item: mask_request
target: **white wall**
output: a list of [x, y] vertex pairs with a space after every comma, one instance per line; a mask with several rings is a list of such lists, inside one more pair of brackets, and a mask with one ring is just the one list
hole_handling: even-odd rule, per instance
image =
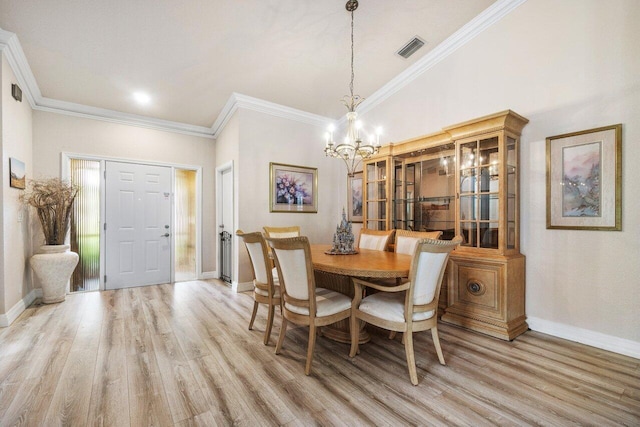
[[[2, 53], [1, 76], [1, 111], [1, 142], [2, 164], [0, 168], [2, 186], [0, 196], [2, 200], [0, 240], [3, 244], [0, 248], [0, 262], [2, 274], [0, 278], [0, 314], [4, 315], [17, 305], [23, 304], [23, 298], [27, 297], [31, 289], [27, 261], [31, 254], [29, 227], [25, 209], [19, 199], [22, 190], [11, 188], [9, 182], [9, 158], [13, 157], [25, 163], [27, 179], [32, 175], [32, 110], [25, 98], [22, 102], [15, 101], [11, 95], [11, 83], [17, 84], [17, 80], [7, 61], [4, 53]], [[13, 320], [13, 316], [7, 321], [6, 317], [0, 318], [0, 323], [8, 323]], [[24, 305], [31, 302], [25, 300]]]
[[203, 175], [202, 267], [204, 272], [215, 270], [214, 190], [215, 172], [215, 154], [214, 141], [209, 139], [83, 118], [40, 111], [35, 111], [33, 122], [34, 172], [37, 177], [53, 177], [60, 176], [62, 152], [137, 160], [196, 166], [201, 166]]
[[[239, 134], [239, 155], [235, 170], [238, 184], [237, 195], [238, 220], [236, 226], [246, 232], [261, 231], [263, 226], [280, 226], [299, 225], [303, 235], [307, 236], [312, 244], [330, 244], [336, 227], [340, 220], [342, 208], [346, 206], [346, 168], [342, 161], [325, 157], [323, 151], [324, 143], [323, 136], [324, 130], [316, 126], [249, 110], [240, 109], [236, 112]], [[318, 213], [290, 213], [270, 212], [269, 201], [269, 166], [270, 162], [318, 168]], [[247, 253], [240, 239], [235, 239], [238, 269], [233, 279], [241, 283], [248, 282], [253, 278]], [[216, 143], [221, 143], [222, 137]]]
[[[603, 338], [620, 337], [622, 345], [630, 344], [640, 349], [640, 263], [637, 258], [640, 253], [640, 181], [633, 175], [640, 154], [640, 3], [636, 0], [529, 0], [447, 58], [409, 84], [366, 115], [366, 120], [386, 124], [386, 133], [394, 142], [439, 130], [443, 127], [510, 108], [530, 120], [522, 135], [521, 162], [521, 250], [527, 257], [526, 284], [526, 313], [532, 328], [560, 335], [580, 335]], [[563, 133], [623, 123], [623, 232], [546, 230], [545, 138]]]

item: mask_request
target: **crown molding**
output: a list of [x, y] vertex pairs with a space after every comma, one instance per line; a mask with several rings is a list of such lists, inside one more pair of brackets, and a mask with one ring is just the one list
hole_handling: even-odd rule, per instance
[[36, 106], [38, 98], [42, 97], [37, 83], [25, 56], [16, 34], [4, 30], [0, 28], [0, 51], [5, 54], [7, 60], [15, 75], [19, 85], [32, 108]]
[[36, 103], [35, 110], [43, 111], [97, 120], [146, 128], [208, 138], [214, 138], [211, 128], [154, 118], [128, 113], [119, 112], [114, 110], [105, 109], [48, 98], [42, 97]]
[[211, 128], [214, 138], [217, 138], [224, 128], [229, 120], [238, 109], [244, 109], [258, 112], [299, 122], [324, 127], [334, 119], [290, 107], [241, 94], [233, 92]]
[[[515, 9], [527, 0], [498, 0], [433, 49], [423, 57], [368, 97], [358, 108], [358, 113], [363, 114], [375, 107], [444, 59]], [[345, 121], [344, 117], [340, 122], [341, 126]]]

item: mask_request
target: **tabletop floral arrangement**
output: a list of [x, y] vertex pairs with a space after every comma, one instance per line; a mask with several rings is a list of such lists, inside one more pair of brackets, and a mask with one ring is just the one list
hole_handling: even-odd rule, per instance
[[290, 204], [295, 203], [302, 204], [310, 204], [308, 191], [304, 182], [298, 182], [295, 177], [287, 174], [276, 177], [277, 195], [277, 203], [286, 203]]

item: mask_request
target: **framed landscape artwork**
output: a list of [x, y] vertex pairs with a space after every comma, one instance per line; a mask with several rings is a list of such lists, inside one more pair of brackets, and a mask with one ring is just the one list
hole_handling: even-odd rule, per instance
[[10, 187], [21, 189], [25, 189], [26, 182], [25, 165], [21, 160], [9, 157], [10, 165]]
[[616, 230], [621, 230], [621, 168], [622, 124], [610, 126], [546, 138], [547, 220], [547, 229]]
[[279, 212], [317, 213], [318, 208], [317, 195], [318, 197], [317, 184], [317, 168], [280, 164], [271, 162], [270, 165], [270, 212]]
[[363, 172], [357, 172], [352, 176], [348, 177], [348, 220], [355, 223], [363, 223]]

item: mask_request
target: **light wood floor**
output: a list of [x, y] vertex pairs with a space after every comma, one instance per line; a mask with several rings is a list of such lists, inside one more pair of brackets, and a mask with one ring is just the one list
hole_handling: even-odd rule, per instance
[[640, 425], [640, 361], [530, 331], [509, 343], [443, 324], [439, 328], [447, 366], [439, 366], [429, 333], [418, 333], [415, 344], [420, 384], [416, 387], [410, 385], [400, 338], [390, 342], [381, 331], [373, 331], [373, 341], [361, 346], [361, 354], [354, 359], [348, 357], [349, 346], [318, 338], [311, 377], [303, 374], [307, 334], [306, 328], [289, 329], [281, 356], [273, 354], [281, 318], [277, 314], [270, 346], [262, 345], [266, 309], [260, 308], [253, 332], [247, 329], [252, 299], [248, 294], [235, 294], [218, 282], [196, 282], [70, 295], [64, 303], [30, 307], [13, 325], [0, 331], [0, 426], [102, 425], [107, 426], [188, 425], [474, 425]]

